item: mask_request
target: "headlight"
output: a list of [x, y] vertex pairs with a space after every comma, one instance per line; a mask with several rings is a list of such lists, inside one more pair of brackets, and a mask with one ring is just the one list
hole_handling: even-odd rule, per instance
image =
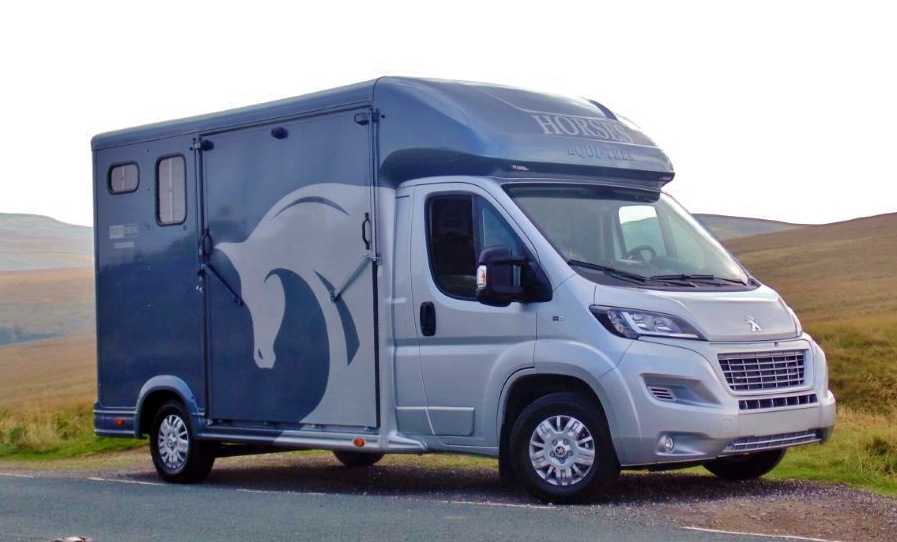
[[591, 306], [590, 310], [609, 332], [619, 336], [634, 339], [644, 335], [703, 340], [703, 336], [691, 325], [683, 319], [676, 316], [640, 310], [598, 306]]
[[802, 326], [796, 314], [791, 307], [786, 304], [780, 299], [780, 303], [786, 308], [792, 319], [796, 329], [797, 337], [803, 334]]

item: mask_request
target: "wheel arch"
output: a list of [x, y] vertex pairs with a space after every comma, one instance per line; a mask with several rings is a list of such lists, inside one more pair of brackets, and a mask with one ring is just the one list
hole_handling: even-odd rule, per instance
[[582, 396], [596, 407], [598, 413], [608, 421], [601, 398], [587, 382], [577, 377], [563, 374], [545, 374], [526, 371], [520, 373], [510, 380], [504, 393], [503, 408], [498, 420], [500, 429], [499, 440], [499, 457], [500, 463], [507, 462], [511, 430], [516, 419], [527, 406], [545, 395], [561, 392], [572, 392]]
[[164, 403], [172, 399], [180, 401], [184, 406], [191, 419], [193, 428], [201, 427], [200, 420], [200, 412], [194, 395], [187, 384], [179, 377], [168, 375], [161, 375], [152, 378], [144, 384], [139, 393], [134, 429], [136, 437], [141, 437], [149, 433], [155, 414]]

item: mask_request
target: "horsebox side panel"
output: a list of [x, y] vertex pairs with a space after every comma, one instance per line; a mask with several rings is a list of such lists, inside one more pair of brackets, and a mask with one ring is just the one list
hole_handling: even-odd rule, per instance
[[[204, 273], [208, 316], [208, 363], [210, 379], [210, 416], [218, 421], [252, 422], [377, 427], [374, 291], [371, 276], [373, 247], [365, 243], [366, 219], [372, 215], [372, 126], [355, 120], [365, 109], [350, 109], [202, 136], [208, 149], [202, 152], [205, 223], [209, 238], [208, 273]], [[331, 298], [337, 288], [343, 288], [337, 300]]]
[[197, 289], [198, 214], [194, 156], [189, 136], [103, 148], [95, 151], [95, 212], [98, 397], [99, 408], [135, 408], [141, 386], [154, 376], [169, 375], [183, 380], [191, 389], [200, 408], [205, 404], [202, 356], [202, 295]]

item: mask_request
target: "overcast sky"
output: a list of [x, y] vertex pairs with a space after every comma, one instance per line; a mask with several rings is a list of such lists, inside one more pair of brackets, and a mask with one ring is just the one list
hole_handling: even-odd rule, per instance
[[92, 224], [90, 137], [105, 131], [277, 99], [387, 75], [421, 76], [490, 82], [595, 99], [633, 120], [670, 155], [678, 175], [666, 189], [691, 211], [807, 223], [826, 223], [896, 211], [897, 91], [894, 72], [897, 32], [888, 2], [719, 1], [622, 1], [502, 2], [455, 0], [442, 2], [252, 1], [52, 1], [6, 2], [0, 10], [0, 50], [2, 54], [2, 150], [4, 178], [0, 183], [0, 212], [44, 214], [74, 224]]

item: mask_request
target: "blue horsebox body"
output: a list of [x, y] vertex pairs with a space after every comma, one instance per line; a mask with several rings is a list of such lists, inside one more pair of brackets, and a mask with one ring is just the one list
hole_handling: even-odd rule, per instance
[[[490, 84], [395, 77], [384, 78], [274, 102], [100, 134], [93, 138], [98, 374], [95, 426], [97, 435], [150, 438], [154, 465], [163, 480], [201, 482], [218, 456], [293, 448], [329, 449], [346, 465], [370, 465], [386, 453], [457, 452], [499, 457], [502, 474], [515, 477], [540, 499], [578, 500], [624, 468], [704, 463], [715, 472], [766, 473], [789, 446], [827, 440], [834, 422], [834, 399], [828, 391], [825, 357], [775, 292], [758, 282], [661, 189], [674, 175], [669, 158], [639, 129], [600, 103]], [[727, 467], [729, 455], [739, 455], [737, 467]]]
[[[324, 182], [392, 189], [408, 179], [445, 175], [486, 175], [502, 171], [580, 174], [610, 169], [640, 185], [660, 187], [674, 176], [669, 159], [645, 135], [598, 103], [501, 86], [464, 82], [386, 77], [377, 80], [253, 106], [101, 134], [92, 139], [96, 172], [96, 229], [99, 354], [99, 413], [138, 408], [149, 382], [164, 377], [199, 413], [216, 412], [208, 403], [218, 397], [227, 418], [283, 422], [301, 420], [323, 390], [308, 394], [260, 394], [259, 389], [293, 388], [296, 375], [264, 370], [253, 376], [243, 371], [221, 372], [223, 363], [213, 352], [220, 343], [224, 359], [247, 356], [235, 343], [243, 336], [243, 350], [252, 346], [244, 330], [252, 327], [249, 312], [213, 324], [226, 330], [217, 334], [207, 315], [217, 307], [219, 288], [232, 298], [241, 282], [220, 250], [200, 250], [211, 243], [245, 241], [280, 199], [303, 185]], [[161, 225], [159, 218], [158, 171], [161, 161], [173, 157], [184, 161], [182, 219]], [[140, 177], [135, 191], [110, 192], [110, 172], [128, 164], [137, 166]], [[124, 426], [113, 423], [122, 416], [100, 415], [98, 429], [102, 434], [144, 432], [148, 422], [126, 418]], [[323, 365], [301, 380], [318, 389], [327, 378]], [[271, 382], [233, 390], [229, 378]], [[377, 418], [366, 417], [365, 425], [377, 426]], [[292, 348], [319, 350], [313, 343]]]

